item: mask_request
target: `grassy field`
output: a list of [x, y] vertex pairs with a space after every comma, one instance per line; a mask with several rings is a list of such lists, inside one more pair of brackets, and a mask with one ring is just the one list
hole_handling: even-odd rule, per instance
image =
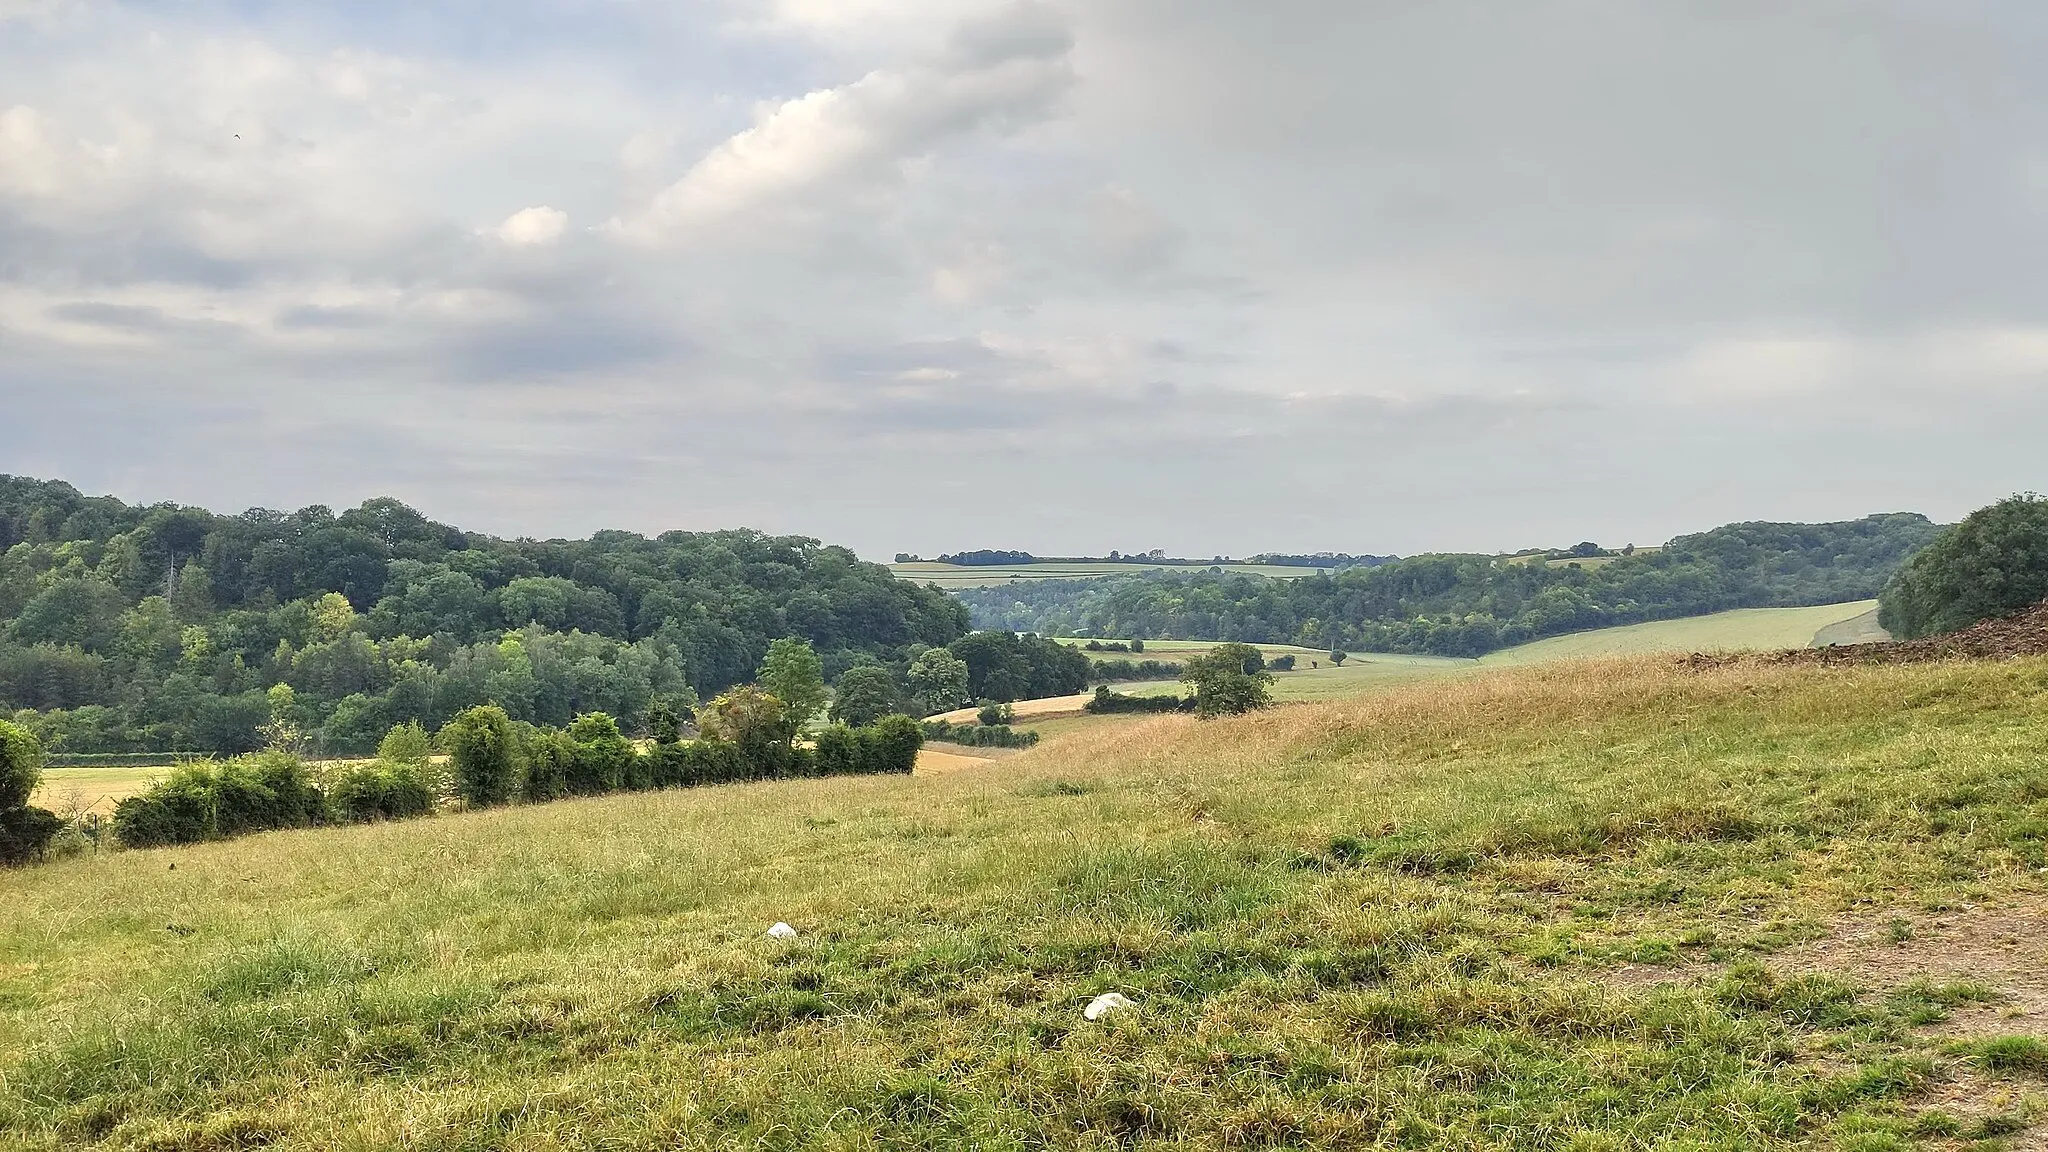
[[[1476, 660], [1378, 653], [1354, 653], [1341, 668], [1331, 666], [1327, 652], [1287, 645], [1255, 645], [1268, 657], [1295, 654], [1297, 671], [1275, 674], [1274, 699], [1284, 701], [1333, 699], [1373, 691], [1405, 681], [1488, 667], [1529, 665], [1562, 660], [1660, 652], [1764, 650], [1810, 646], [1821, 635], [1883, 639], [1881, 629], [1873, 635], [1875, 602], [1865, 601], [1809, 608], [1740, 610], [1705, 616], [1618, 627], [1554, 637], [1496, 652]], [[1146, 641], [1144, 654], [1090, 653], [1097, 658], [1178, 661], [1213, 648], [1212, 641]], [[1133, 695], [1157, 695], [1181, 690], [1176, 683], [1136, 683], [1111, 687]]]
[[1703, 616], [1633, 625], [1553, 637], [1487, 655], [1480, 662], [1487, 665], [1520, 665], [1564, 659], [1656, 652], [1763, 650], [1809, 647], [1821, 631], [1875, 611], [1876, 601], [1863, 601], [1815, 607], [1779, 609], [1744, 609]]
[[923, 561], [888, 565], [899, 577], [920, 584], [932, 583], [949, 590], [991, 587], [1023, 580], [1064, 579], [1088, 579], [1108, 576], [1137, 574], [1149, 571], [1200, 572], [1219, 566], [1225, 571], [1281, 578], [1296, 578], [1317, 574], [1320, 569], [1269, 565], [1237, 564], [1207, 565], [1177, 565], [1103, 562], [1097, 563], [1067, 563], [1043, 562], [1025, 565], [991, 566], [963, 566]]
[[173, 769], [166, 767], [68, 767], [46, 769], [39, 787], [32, 798], [34, 804], [68, 815], [95, 812], [108, 815], [119, 800], [144, 790], [152, 780], [169, 775]]
[[[73, 859], [0, 876], [0, 1146], [230, 1149], [995, 1148], [1884, 1149], [1998, 1147], [2042, 1118], [2048, 988], [2048, 661], [1835, 670], [1741, 667], [1696, 674], [1641, 660], [1510, 669], [1205, 724], [1178, 715], [1071, 733], [1024, 754], [933, 776], [792, 782], [621, 797]], [[1133, 1003], [1091, 1023], [1081, 1007], [1113, 990]], [[762, 935], [778, 919], [800, 930], [790, 943]]]

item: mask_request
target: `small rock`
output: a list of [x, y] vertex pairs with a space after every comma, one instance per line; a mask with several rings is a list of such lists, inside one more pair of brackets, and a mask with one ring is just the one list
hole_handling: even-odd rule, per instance
[[1088, 1004], [1084, 1010], [1084, 1018], [1089, 1021], [1097, 1021], [1113, 1010], [1136, 1007], [1135, 1003], [1119, 993], [1111, 992], [1097, 997]]
[[796, 930], [785, 922], [777, 922], [766, 933], [769, 937], [779, 939], [795, 939], [798, 934]]

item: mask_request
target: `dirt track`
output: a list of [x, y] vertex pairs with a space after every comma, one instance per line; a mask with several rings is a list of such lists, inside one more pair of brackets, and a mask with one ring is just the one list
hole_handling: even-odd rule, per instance
[[1839, 665], [1921, 663], [1955, 659], [1998, 659], [2048, 654], [2048, 600], [2012, 617], [1986, 621], [1956, 632], [1914, 640], [1791, 650], [1752, 654], [1693, 654], [1682, 661], [1692, 669], [1718, 668], [1745, 662], [1784, 664]]

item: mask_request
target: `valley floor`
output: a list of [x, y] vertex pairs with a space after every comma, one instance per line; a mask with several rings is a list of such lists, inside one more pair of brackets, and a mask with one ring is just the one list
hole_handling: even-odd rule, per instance
[[[1739, 664], [1690, 672], [1665, 659], [1576, 662], [1471, 674], [1205, 724], [1177, 714], [1067, 729], [1034, 750], [933, 775], [789, 782], [616, 797], [68, 860], [0, 876], [0, 1148], [1539, 1148], [1990, 1148], [2035, 1138], [2048, 1059], [2048, 658], [2000, 662], [1833, 669]], [[1081, 1008], [1112, 990], [1132, 1002], [1091, 1023]], [[763, 935], [778, 920], [798, 928], [793, 942]]]

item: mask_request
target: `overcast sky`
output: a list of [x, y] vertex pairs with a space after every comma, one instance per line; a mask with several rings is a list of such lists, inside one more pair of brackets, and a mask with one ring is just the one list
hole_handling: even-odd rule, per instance
[[0, 0], [0, 471], [66, 479], [87, 491], [237, 510], [398, 496], [439, 519], [511, 536], [746, 525], [848, 543], [866, 555], [1010, 546], [1046, 553], [1491, 550], [1577, 541], [1646, 542], [1736, 519], [1817, 520], [1912, 509], [1945, 518], [2048, 480], [2048, 8], [2034, 0], [1044, 0], [216, 0]]

